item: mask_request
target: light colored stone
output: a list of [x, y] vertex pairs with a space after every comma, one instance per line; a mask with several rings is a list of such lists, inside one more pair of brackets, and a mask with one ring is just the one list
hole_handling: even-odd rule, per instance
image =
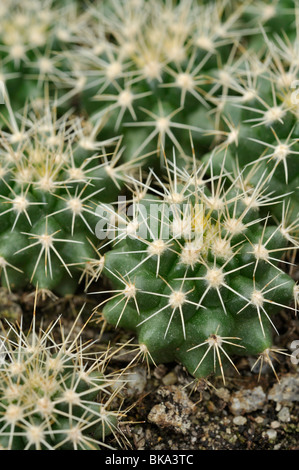
[[127, 387], [127, 393], [129, 396], [140, 395], [144, 390], [146, 386], [147, 380], [146, 373], [147, 375], [146, 369], [143, 367], [137, 367], [130, 372], [129, 372], [127, 376], [126, 375]]
[[226, 402], [228, 402], [230, 399], [230, 394], [229, 390], [223, 387], [221, 387], [215, 391], [216, 396]]
[[247, 421], [247, 419], [245, 417], [241, 416], [237, 416], [233, 418], [233, 423], [236, 425], [240, 426], [244, 425]]
[[[145, 388], [147, 383], [147, 372], [145, 367], [141, 367], [137, 366], [125, 375], [124, 378], [117, 381], [113, 384], [112, 388], [117, 389], [121, 387], [121, 394], [127, 397], [132, 397], [141, 395]], [[123, 387], [124, 380], [126, 385]]]
[[268, 399], [271, 400], [282, 403], [299, 401], [299, 375], [287, 374], [282, 378], [280, 383], [276, 383], [270, 390], [268, 395]]
[[279, 421], [272, 421], [271, 423], [271, 427], [272, 429], [276, 429], [280, 427], [280, 425]]
[[270, 439], [268, 440], [275, 440], [277, 437], [277, 431], [273, 429], [270, 429], [265, 432], [266, 436]]
[[288, 407], [283, 407], [279, 412], [277, 416], [278, 416], [279, 421], [286, 423], [286, 422], [290, 422], [291, 418], [290, 417], [290, 412]]
[[173, 372], [171, 372], [164, 376], [162, 380], [163, 384], [167, 386], [168, 385], [174, 385], [177, 381], [178, 380], [176, 374]]
[[190, 416], [195, 413], [196, 408], [195, 404], [191, 401], [185, 391], [174, 385], [162, 387], [158, 390], [158, 395], [162, 396], [161, 402], [152, 408], [147, 419], [162, 428], [170, 428], [176, 432], [185, 434], [190, 431], [191, 423]]
[[255, 422], [258, 424], [262, 424], [264, 422], [264, 418], [260, 416], [259, 416], [255, 418]]
[[249, 413], [259, 409], [263, 408], [266, 401], [266, 395], [263, 390], [261, 386], [259, 386], [252, 389], [242, 389], [232, 394], [231, 398], [230, 407], [231, 412], [236, 415], [240, 415], [245, 413]]

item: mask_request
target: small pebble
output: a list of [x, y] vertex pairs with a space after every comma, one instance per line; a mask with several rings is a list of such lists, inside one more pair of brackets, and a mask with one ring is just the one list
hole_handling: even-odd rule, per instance
[[[146, 370], [144, 367], [136, 367], [126, 375], [126, 386], [122, 389], [122, 393], [127, 397], [131, 397], [141, 395], [145, 388], [147, 383]], [[116, 381], [112, 388], [116, 389], [122, 385], [122, 381]]]
[[275, 440], [277, 437], [277, 431], [273, 429], [270, 429], [266, 431], [266, 435], [268, 436], [269, 440]]
[[213, 402], [212, 401], [208, 401], [206, 407], [207, 405], [207, 409], [210, 413], [214, 413], [216, 409], [216, 408]]
[[204, 391], [202, 394], [202, 397], [204, 401], [209, 401], [211, 397], [211, 396], [208, 392]]
[[230, 394], [229, 390], [223, 387], [222, 387], [215, 391], [215, 393], [217, 396], [218, 397], [224, 401], [227, 402], [230, 400]]
[[180, 433], [187, 434], [192, 426], [191, 420], [191, 416], [195, 414], [196, 410], [196, 406], [189, 398], [185, 391], [175, 385], [160, 387], [157, 392], [160, 397], [161, 403], [154, 405], [148, 415], [148, 420], [161, 428], [169, 428], [176, 432]]
[[290, 412], [288, 407], [283, 407], [279, 412], [277, 416], [278, 416], [279, 421], [286, 423], [286, 422], [290, 422], [291, 418], [290, 417]]
[[280, 427], [280, 425], [279, 421], [272, 421], [271, 423], [271, 427], [272, 429], [276, 429]]
[[263, 418], [259, 416], [255, 418], [256, 423], [258, 424], [262, 424], [264, 422], [264, 418]]
[[174, 385], [177, 381], [178, 380], [176, 374], [174, 372], [170, 372], [165, 376], [163, 377], [162, 381], [165, 386], [172, 385]]
[[244, 425], [247, 421], [247, 419], [245, 417], [241, 416], [237, 416], [233, 418], [233, 423], [239, 426], [240, 426]]
[[232, 394], [230, 402], [230, 408], [231, 412], [235, 415], [239, 415], [252, 412], [259, 409], [263, 409], [266, 401], [266, 395], [264, 392], [262, 387], [258, 386], [253, 389], [242, 389]]
[[299, 401], [299, 376], [294, 374], [286, 374], [279, 383], [276, 383], [270, 390], [268, 394], [268, 399], [271, 400], [282, 403], [291, 402], [295, 402]]

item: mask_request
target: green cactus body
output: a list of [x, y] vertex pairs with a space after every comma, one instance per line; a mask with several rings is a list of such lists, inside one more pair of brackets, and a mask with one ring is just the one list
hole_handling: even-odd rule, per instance
[[[151, 168], [165, 174], [163, 151], [168, 155], [176, 148], [177, 167], [193, 169], [189, 142], [191, 134], [199, 159], [205, 160], [212, 149], [221, 156], [223, 149], [230, 152], [230, 163], [250, 174], [252, 185], [262, 176], [267, 180], [273, 203], [266, 206], [278, 219], [286, 215], [281, 204], [277, 204], [278, 199], [285, 201], [284, 209], [290, 222], [298, 221], [298, 141], [298, 98], [296, 92], [298, 71], [297, 56], [298, 32], [290, 19], [295, 17], [295, 6], [290, 2], [280, 2], [274, 5], [263, 2], [246, 6], [241, 2], [224, 3], [220, 9], [218, 2], [192, 2], [188, 1], [168, 4], [155, 0], [147, 2], [134, 0], [128, 2], [118, 1], [114, 3], [102, 2], [87, 10], [86, 17], [92, 28], [92, 34], [73, 34], [73, 41], [66, 52], [62, 52], [64, 72], [70, 79], [77, 77], [82, 79], [82, 86], [74, 84], [70, 96], [77, 99], [81, 108], [90, 115], [92, 120], [104, 117], [103, 136], [109, 138], [116, 133], [122, 134], [125, 147], [122, 157], [123, 161], [135, 161], [143, 156], [140, 162], [144, 169]], [[288, 38], [278, 40], [275, 33], [278, 22]], [[61, 100], [68, 104], [69, 94], [62, 85]], [[254, 28], [254, 24], [265, 25], [266, 32], [261, 28]]]
[[[223, 372], [224, 362], [230, 363], [230, 354], [268, 354], [275, 325], [272, 314], [292, 303], [295, 282], [281, 269], [292, 259], [288, 256], [298, 245], [298, 156], [299, 152], [298, 45], [298, 5], [290, 0], [273, 2], [124, 0], [83, 2], [53, 0], [45, 3], [41, 10], [39, 0], [2, 0], [0, 7], [0, 94], [4, 83], [8, 91], [1, 106], [0, 167], [0, 260], [1, 282], [9, 288], [23, 288], [30, 283], [47, 293], [51, 291], [59, 295], [74, 293], [78, 283], [85, 277], [85, 290], [104, 273], [111, 281], [114, 290], [104, 309], [104, 316], [110, 323], [135, 331], [154, 361], [180, 360], [196, 376], [204, 376], [213, 371]], [[107, 218], [108, 225], [119, 195], [130, 186], [135, 204], [129, 216], [114, 219], [109, 232], [114, 235], [98, 251], [97, 226], [104, 222], [103, 212], [109, 208]], [[175, 159], [167, 162], [164, 155], [173, 155]]]
[[71, 333], [66, 337], [62, 337], [60, 344], [54, 341], [52, 333], [57, 321], [44, 331], [36, 328], [34, 323], [30, 334], [26, 335], [23, 330], [11, 325], [2, 330], [0, 338], [0, 407], [1, 411], [0, 424], [0, 448], [8, 450], [99, 450], [102, 445], [109, 447], [104, 441], [107, 436], [118, 432], [119, 413], [110, 410], [109, 404], [110, 389], [116, 379], [105, 373], [105, 362], [100, 355], [94, 357], [91, 364], [87, 365], [87, 356], [83, 347], [79, 345], [80, 337], [71, 337]]
[[[95, 228], [101, 216], [95, 211], [99, 200], [108, 202], [114, 199], [123, 186], [123, 173], [121, 168], [116, 167], [118, 151], [120, 152], [120, 141], [114, 144], [114, 138], [102, 145], [96, 140], [96, 128], [91, 127], [90, 135], [86, 124], [85, 134], [80, 121], [66, 116], [56, 122], [55, 111], [48, 107], [41, 117], [35, 108], [30, 110], [32, 121], [25, 128], [12, 121], [11, 128], [2, 142], [3, 146], [0, 156], [1, 179], [0, 212], [0, 267], [4, 284], [15, 289], [22, 288], [30, 283], [42, 290], [63, 294], [72, 293], [76, 290], [80, 274], [79, 267], [84, 267], [88, 260], [94, 258]], [[113, 145], [112, 156], [107, 156], [105, 145]]]
[[[232, 159], [242, 171], [245, 167], [249, 172], [258, 165], [258, 169], [251, 178], [254, 184], [263, 171], [273, 192], [272, 198], [284, 198], [288, 221], [298, 221], [298, 180], [297, 176], [298, 144], [297, 53], [298, 33], [294, 19], [296, 12], [295, 3], [285, 1], [274, 4], [262, 2], [246, 5], [242, 2], [173, 2], [168, 4], [157, 0], [137, 0], [109, 2], [103, 1], [81, 8], [74, 2], [49, 4], [36, 18], [31, 12], [38, 10], [36, 0], [28, 0], [20, 5], [18, 1], [6, 2], [0, 13], [3, 26], [0, 38], [4, 53], [3, 76], [14, 98], [16, 88], [24, 96], [16, 101], [24, 103], [27, 97], [41, 99], [44, 85], [58, 95], [58, 108], [67, 111], [73, 105], [79, 112], [88, 113], [93, 123], [102, 118], [102, 139], [109, 139], [117, 133], [122, 134], [125, 148], [121, 158], [123, 162], [140, 160], [141, 166], [164, 172], [163, 150], [168, 154], [176, 147], [178, 166], [192, 168], [192, 159], [188, 149], [190, 131], [201, 159], [212, 149], [229, 148]], [[278, 218], [282, 218], [282, 207], [275, 199], [267, 208]], [[285, 37], [278, 41], [275, 33], [278, 26], [285, 32]]]
[[[289, 241], [284, 237], [280, 226], [271, 225], [269, 219], [263, 222], [259, 219], [259, 208], [255, 205], [257, 188], [244, 191], [244, 181], [240, 179], [226, 188], [225, 176], [213, 177], [209, 183], [195, 184], [198, 174], [203, 175], [198, 170], [187, 176], [183, 182], [173, 162], [174, 180], [170, 175], [165, 187], [158, 178], [155, 184], [147, 187], [147, 193], [141, 197], [136, 197], [131, 217], [127, 217], [126, 224], [120, 225], [118, 238], [113, 249], [106, 253], [104, 273], [110, 280], [115, 289], [111, 293], [112, 298], [103, 302], [103, 314], [106, 320], [114, 325], [135, 331], [154, 362], [167, 362], [179, 359], [191, 373], [200, 378], [223, 368], [225, 364], [231, 362], [230, 354], [261, 354], [272, 346], [272, 333], [276, 329], [272, 315], [293, 302], [295, 282], [277, 265]], [[213, 166], [212, 157], [205, 170], [210, 173]], [[159, 196], [151, 195], [151, 191], [158, 192]]]

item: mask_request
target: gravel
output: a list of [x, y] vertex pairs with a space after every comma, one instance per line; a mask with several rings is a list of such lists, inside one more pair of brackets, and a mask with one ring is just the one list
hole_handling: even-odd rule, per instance
[[268, 395], [268, 399], [276, 402], [283, 403], [294, 402], [299, 401], [299, 376], [292, 374], [287, 374], [282, 378], [280, 382], [275, 384], [270, 390]]
[[266, 395], [261, 386], [257, 386], [253, 390], [247, 389], [242, 389], [234, 393], [231, 397], [230, 410], [235, 415], [239, 415], [245, 413], [249, 413], [259, 409], [262, 409], [266, 401]]

